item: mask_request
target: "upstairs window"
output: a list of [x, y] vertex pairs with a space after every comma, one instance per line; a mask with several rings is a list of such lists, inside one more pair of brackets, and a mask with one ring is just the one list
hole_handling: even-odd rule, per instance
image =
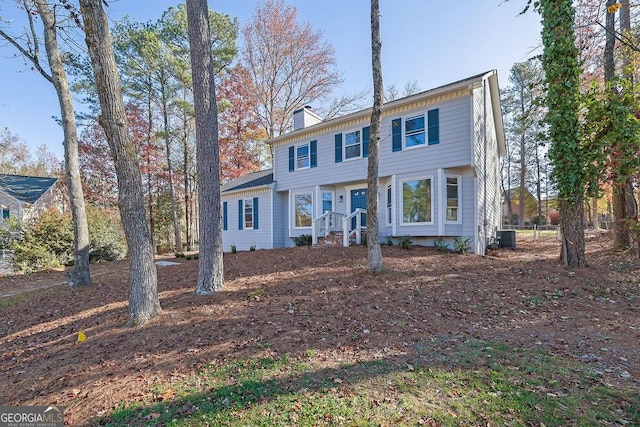
[[309, 168], [310, 166], [310, 152], [308, 144], [304, 144], [296, 147], [296, 168], [297, 170]]
[[362, 141], [361, 140], [361, 130], [356, 130], [356, 131], [345, 133], [345, 159], [360, 158], [361, 156]]
[[407, 148], [425, 144], [425, 118], [424, 114], [420, 114], [422, 115], [415, 116], [405, 119], [405, 146]]
[[432, 145], [439, 144], [440, 137], [439, 126], [439, 109], [436, 108], [423, 113], [404, 118], [393, 119], [391, 132], [392, 138], [392, 151], [397, 152], [405, 149], [427, 145]]
[[296, 146], [289, 146], [288, 153], [288, 162], [289, 172], [293, 172], [297, 170], [302, 170], [317, 167], [317, 140], [313, 140], [308, 143], [301, 144]]

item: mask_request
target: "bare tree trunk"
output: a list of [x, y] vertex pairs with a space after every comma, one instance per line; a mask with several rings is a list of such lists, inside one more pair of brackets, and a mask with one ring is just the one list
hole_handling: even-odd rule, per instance
[[188, 165], [188, 139], [186, 126], [187, 126], [186, 118], [183, 122], [183, 152], [184, 190], [185, 227], [187, 248], [190, 249], [192, 245], [191, 223], [192, 219], [190, 213], [190, 195]]
[[525, 133], [524, 128], [522, 131], [520, 145], [520, 173], [519, 196], [519, 209], [518, 226], [524, 226], [525, 221], [526, 195], [526, 188], [525, 184], [526, 174], [527, 164], [526, 166], [525, 145]]
[[90, 242], [86, 212], [79, 168], [77, 131], [71, 94], [57, 43], [56, 20], [54, 15], [45, 0], [36, 0], [36, 6], [43, 22], [45, 46], [51, 71], [52, 82], [55, 88], [60, 106], [64, 139], [65, 172], [74, 230], [74, 265], [72, 270], [67, 273], [67, 280], [70, 287], [86, 286], [91, 284], [90, 267]]
[[222, 247], [222, 226], [220, 192], [220, 180], [218, 126], [214, 76], [210, 43], [210, 30], [207, 0], [187, 0], [187, 13], [192, 71], [196, 129], [196, 152], [198, 176], [198, 198], [200, 225], [199, 241], [200, 249], [198, 279], [195, 293], [201, 295], [210, 295], [224, 286], [223, 256]]
[[177, 208], [177, 204], [175, 195], [173, 179], [173, 171], [171, 159], [170, 132], [167, 103], [165, 89], [163, 84], [162, 91], [162, 109], [166, 152], [167, 160], [167, 171], [169, 182], [169, 188], [171, 204], [173, 226], [174, 230], [174, 239], [175, 249], [178, 253], [183, 251], [182, 244], [182, 240]]
[[100, 0], [80, 0], [80, 6], [85, 28], [86, 42], [89, 51], [101, 108], [100, 123], [104, 129], [114, 162], [118, 183], [118, 203], [128, 247], [130, 264], [129, 325], [134, 326], [144, 324], [161, 312], [157, 289], [157, 275], [151, 238], [145, 216], [142, 180], [135, 148], [129, 137], [122, 93], [106, 17]]
[[370, 272], [377, 274], [383, 272], [382, 254], [379, 239], [378, 199], [379, 147], [381, 120], [383, 105], [383, 85], [381, 59], [380, 25], [379, 26], [380, 13], [378, 0], [371, 0], [371, 32], [372, 54], [372, 68], [374, 91], [374, 99], [370, 123], [370, 133], [368, 153], [368, 164], [367, 179], [368, 183], [367, 202], [367, 232], [368, 266]]

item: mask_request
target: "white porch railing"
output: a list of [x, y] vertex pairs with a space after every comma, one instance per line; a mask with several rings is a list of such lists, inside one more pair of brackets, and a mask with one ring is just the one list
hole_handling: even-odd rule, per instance
[[326, 237], [327, 233], [334, 231], [343, 231], [343, 220], [344, 214], [329, 211], [317, 218], [313, 221], [312, 232], [312, 244], [316, 245], [319, 237]]
[[[366, 228], [362, 226], [362, 214], [366, 214], [366, 210], [358, 208], [349, 215], [344, 217], [342, 220], [343, 230], [343, 246], [348, 248], [350, 239], [352, 234], [356, 234], [355, 235], [356, 244], [361, 244], [362, 238], [361, 238], [363, 230], [366, 230]], [[351, 229], [352, 221], [353, 218], [355, 218], [355, 228]]]

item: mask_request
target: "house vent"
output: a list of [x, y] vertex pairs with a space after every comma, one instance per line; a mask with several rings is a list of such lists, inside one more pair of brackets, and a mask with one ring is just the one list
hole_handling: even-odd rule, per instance
[[323, 120], [314, 112], [310, 106], [306, 106], [293, 112], [294, 120], [294, 131], [297, 130], [308, 127], [315, 124], [319, 123]]

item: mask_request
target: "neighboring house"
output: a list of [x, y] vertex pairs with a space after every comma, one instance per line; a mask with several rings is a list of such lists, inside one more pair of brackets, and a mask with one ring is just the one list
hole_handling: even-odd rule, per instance
[[53, 207], [61, 208], [63, 199], [58, 183], [58, 178], [53, 178], [0, 174], [0, 206], [2, 210], [2, 218], [16, 218], [21, 221], [26, 222], [36, 218], [43, 212]]
[[[517, 220], [520, 210], [520, 187], [518, 186], [505, 191], [503, 198], [502, 213], [503, 211], [503, 221], [507, 224], [517, 224]], [[529, 190], [525, 188], [524, 196], [525, 200], [525, 209], [524, 222], [532, 222], [534, 217], [538, 217], [538, 203], [536, 198]], [[508, 199], [511, 203], [511, 212], [509, 212], [509, 206]]]
[[[455, 237], [470, 238], [473, 253], [481, 254], [500, 228], [502, 195], [500, 189], [499, 162], [505, 151], [505, 146], [497, 74], [492, 71], [384, 104], [379, 150], [379, 184], [378, 205], [381, 242], [409, 235], [414, 244], [431, 245], [439, 237], [451, 246]], [[238, 250], [246, 250], [253, 246], [259, 249], [294, 246], [293, 238], [310, 234], [315, 242], [331, 233], [341, 233], [346, 244], [359, 237], [359, 231], [366, 228], [367, 168], [371, 108], [324, 122], [307, 107], [294, 112], [294, 131], [269, 140], [273, 153], [273, 170], [255, 172], [222, 186], [223, 243], [225, 252], [234, 244]]]

